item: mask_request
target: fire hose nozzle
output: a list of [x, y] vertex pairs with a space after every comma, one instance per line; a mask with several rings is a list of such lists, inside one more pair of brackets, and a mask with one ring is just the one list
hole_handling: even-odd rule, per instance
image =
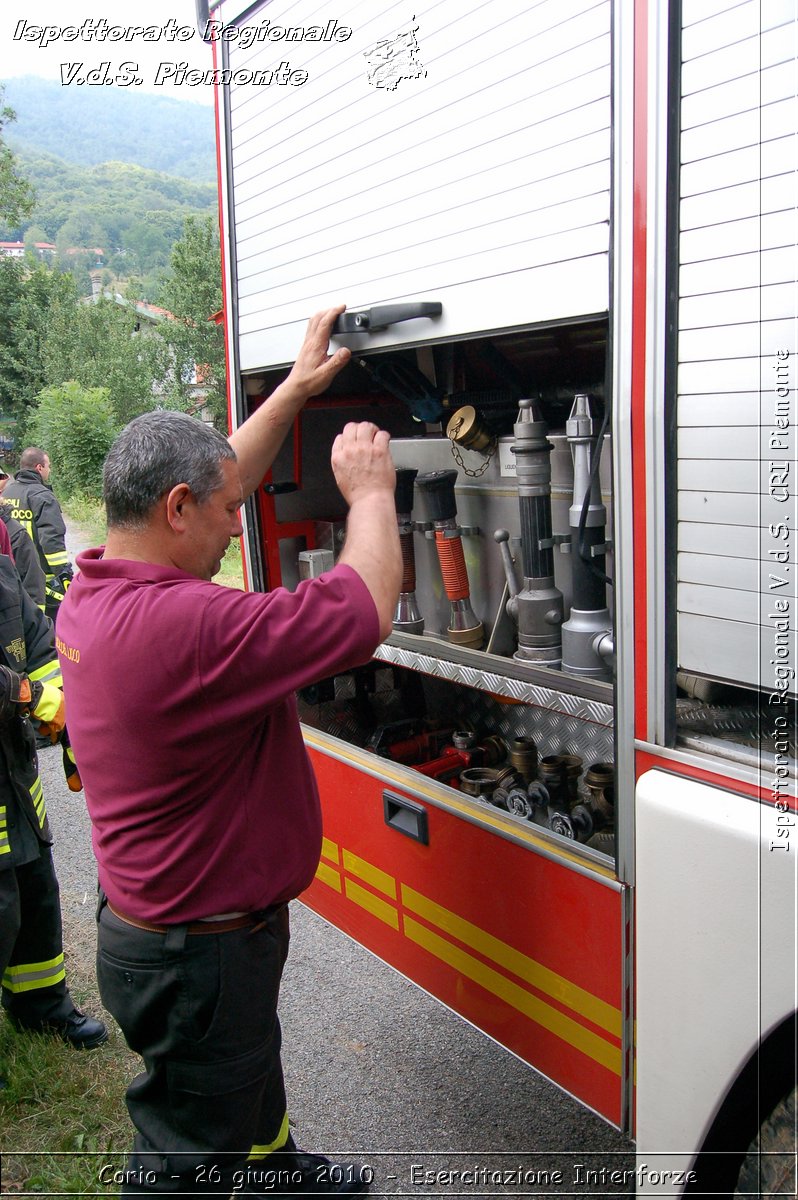
[[[523, 586], [513, 598], [518, 628], [518, 646], [514, 658], [553, 668], [559, 667], [561, 660], [561, 625], [564, 618], [562, 592], [555, 586], [551, 505], [551, 475], [550, 456], [553, 448], [547, 437], [547, 428], [534, 399], [520, 399], [512, 449], [515, 457], [522, 539]], [[508, 552], [498, 538], [504, 557]]]
[[471, 609], [469, 584], [462, 542], [456, 519], [456, 502], [454, 488], [457, 475], [456, 470], [432, 471], [416, 477], [416, 486], [425, 494], [434, 529], [435, 542], [445, 590], [451, 606], [447, 636], [452, 643], [473, 648], [481, 648], [484, 640], [484, 627]]
[[417, 472], [415, 468], [397, 468], [396, 473], [395, 500], [403, 569], [400, 593], [392, 623], [394, 629], [400, 632], [423, 634], [424, 620], [419, 608], [415, 592], [416, 584], [415, 557], [411, 517], [413, 504], [413, 487]]

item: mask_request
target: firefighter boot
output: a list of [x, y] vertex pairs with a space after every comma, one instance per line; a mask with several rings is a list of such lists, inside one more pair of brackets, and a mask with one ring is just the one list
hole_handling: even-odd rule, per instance
[[108, 1029], [102, 1021], [86, 1015], [73, 1007], [71, 1012], [64, 1016], [45, 1018], [30, 1021], [9, 1012], [8, 1016], [15, 1028], [23, 1031], [53, 1033], [76, 1049], [94, 1049], [108, 1040]]
[[244, 1194], [254, 1196], [268, 1196], [275, 1200], [281, 1197], [352, 1195], [368, 1192], [372, 1174], [370, 1168], [349, 1162], [334, 1162], [322, 1155], [306, 1153], [296, 1147], [291, 1137], [285, 1148], [272, 1154], [263, 1163], [255, 1162], [248, 1164], [248, 1176]]

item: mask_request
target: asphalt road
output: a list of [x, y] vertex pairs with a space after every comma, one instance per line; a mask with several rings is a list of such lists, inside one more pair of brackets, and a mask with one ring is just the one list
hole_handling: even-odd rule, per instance
[[[629, 1180], [635, 1159], [628, 1139], [297, 902], [292, 907], [292, 947], [281, 996], [285, 1073], [295, 1139], [305, 1148], [370, 1164], [375, 1171], [374, 1193], [384, 1195], [625, 1195], [634, 1191], [632, 1182], [606, 1182], [612, 1170]], [[42, 776], [55, 839], [55, 855], [72, 952], [90, 959], [92, 954], [95, 869], [83, 796], [65, 788], [58, 749], [47, 749], [41, 753]]]

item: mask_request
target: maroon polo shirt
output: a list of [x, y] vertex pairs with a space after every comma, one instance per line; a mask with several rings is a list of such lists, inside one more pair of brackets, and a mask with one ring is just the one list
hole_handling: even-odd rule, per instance
[[102, 548], [78, 556], [79, 572], [59, 610], [57, 641], [64, 680], [68, 726], [89, 809], [100, 882], [113, 906], [128, 915], [157, 923], [180, 923], [227, 912], [255, 910], [293, 898], [311, 883], [320, 854], [321, 822], [316, 784], [301, 735], [294, 694], [297, 689], [369, 660], [379, 640], [378, 616], [370, 594], [355, 570], [343, 565], [316, 579], [301, 582], [295, 592], [247, 593], [197, 579], [175, 568], [102, 557]]

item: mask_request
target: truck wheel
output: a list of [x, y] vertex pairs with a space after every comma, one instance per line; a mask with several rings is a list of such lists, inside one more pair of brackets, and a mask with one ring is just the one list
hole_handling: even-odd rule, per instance
[[768, 1118], [762, 1123], [759, 1133], [752, 1143], [740, 1170], [735, 1196], [746, 1197], [774, 1196], [793, 1197], [798, 1193], [796, 1185], [796, 1096], [798, 1089], [794, 1088], [792, 1092], [779, 1103]]

